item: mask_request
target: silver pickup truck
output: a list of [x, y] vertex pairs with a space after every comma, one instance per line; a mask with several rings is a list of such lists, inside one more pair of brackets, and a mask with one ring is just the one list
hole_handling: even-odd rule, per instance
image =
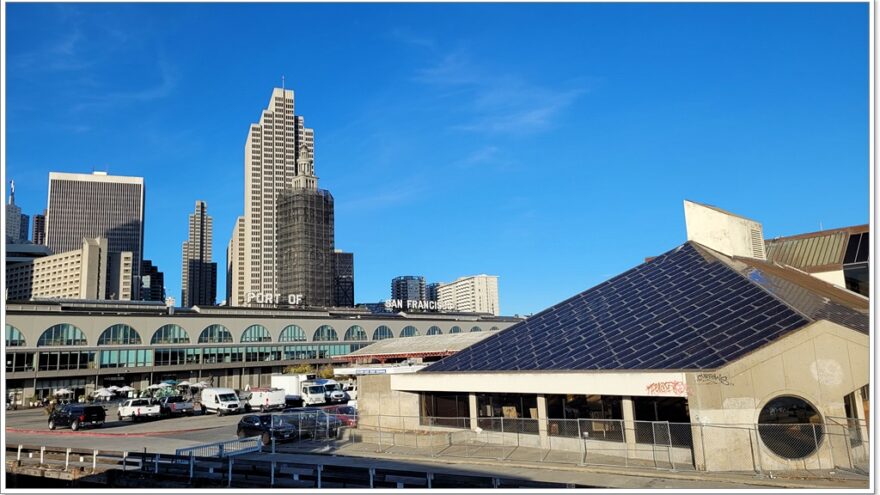
[[192, 402], [187, 400], [180, 396], [171, 396], [160, 399], [159, 404], [161, 408], [161, 413], [163, 416], [186, 415], [190, 416], [194, 414], [194, 406]]

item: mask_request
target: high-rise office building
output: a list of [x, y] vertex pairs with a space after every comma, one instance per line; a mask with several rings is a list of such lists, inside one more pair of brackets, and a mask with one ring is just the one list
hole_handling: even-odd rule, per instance
[[391, 299], [405, 301], [424, 301], [426, 297], [426, 291], [425, 278], [422, 276], [400, 276], [393, 279], [391, 283]]
[[244, 217], [240, 216], [236, 220], [233, 230], [232, 235], [227, 247], [226, 305], [229, 306], [241, 306], [245, 304], [244, 282], [246, 265], [245, 260], [245, 238]]
[[438, 291], [440, 284], [435, 282], [436, 283], [431, 283], [426, 285], [426, 301], [430, 301], [435, 302], [439, 301], [439, 295]]
[[29, 216], [25, 214], [21, 214], [20, 217], [19, 242], [26, 243], [29, 241], [29, 226], [30, 228], [29, 220], [30, 220]]
[[37, 214], [34, 216], [32, 240], [34, 244], [45, 245], [46, 210], [41, 214]]
[[213, 306], [216, 301], [216, 275], [217, 265], [211, 261], [212, 257], [212, 219], [207, 213], [207, 207], [205, 202], [197, 200], [194, 213], [189, 215], [189, 239], [183, 243], [182, 252], [182, 280], [181, 303], [183, 307], [202, 306]]
[[258, 123], [254, 123], [250, 127], [245, 146], [244, 244], [245, 276], [243, 281], [244, 293], [280, 294], [280, 280], [281, 274], [278, 249], [277, 203], [281, 192], [295, 188], [309, 187], [317, 189], [317, 179], [313, 173], [314, 143], [314, 131], [304, 127], [304, 119], [294, 115], [294, 91], [274, 87], [268, 106], [263, 110]]
[[473, 275], [475, 276], [462, 277], [449, 284], [441, 284], [438, 288], [438, 301], [442, 307], [452, 308], [456, 311], [465, 312], [500, 314], [498, 292], [498, 277], [487, 275]]
[[[110, 176], [105, 172], [96, 172], [85, 174], [51, 172], [49, 176], [49, 195], [46, 222], [46, 244], [55, 254], [80, 249], [84, 238], [107, 238], [109, 253], [131, 252], [133, 257], [132, 263], [131, 286], [133, 290], [140, 291], [140, 271], [143, 251], [144, 181], [141, 177]], [[138, 299], [137, 291], [131, 298]]]
[[14, 181], [10, 181], [10, 193], [8, 201], [6, 205], [6, 244], [20, 244], [27, 240], [27, 234], [22, 239], [21, 232], [21, 221], [28, 216], [22, 215], [21, 210], [15, 203], [15, 196]]
[[166, 297], [164, 285], [164, 276], [163, 272], [159, 271], [158, 267], [153, 265], [151, 260], [143, 260], [141, 270], [141, 281], [140, 300], [147, 301], [155, 301], [164, 302]]
[[7, 297], [11, 300], [27, 300], [33, 298], [52, 298], [101, 300], [105, 299], [132, 300], [131, 274], [133, 270], [131, 252], [111, 252], [108, 248], [108, 240], [103, 238], [84, 238], [79, 249], [33, 259], [7, 267], [6, 275]]
[[279, 292], [282, 304], [289, 300], [289, 296], [302, 296], [301, 304], [306, 306], [321, 307], [330, 307], [334, 305], [334, 205], [333, 198], [329, 191], [303, 187], [284, 191], [279, 196], [277, 209], [279, 261]]
[[341, 250], [334, 251], [334, 276], [333, 280], [334, 306], [339, 307], [355, 307], [354, 284], [353, 253], [342, 252]]

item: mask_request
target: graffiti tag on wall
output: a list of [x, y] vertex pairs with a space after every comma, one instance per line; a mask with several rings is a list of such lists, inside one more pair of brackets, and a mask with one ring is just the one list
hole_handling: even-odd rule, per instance
[[684, 382], [675, 380], [677, 381], [654, 382], [646, 386], [646, 391], [648, 395], [672, 394], [678, 396], [687, 396], [689, 392], [687, 385]]
[[703, 385], [719, 385], [728, 386], [733, 385], [729, 382], [729, 378], [725, 375], [723, 375], [716, 373], [701, 373], [696, 376], [697, 383]]

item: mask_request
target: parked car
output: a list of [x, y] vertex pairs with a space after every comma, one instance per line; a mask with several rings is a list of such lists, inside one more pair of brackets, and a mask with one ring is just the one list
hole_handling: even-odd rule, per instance
[[50, 430], [54, 430], [58, 427], [65, 427], [69, 426], [71, 430], [76, 431], [85, 426], [102, 426], [106, 418], [106, 414], [103, 407], [83, 404], [66, 404], [55, 409], [51, 412], [48, 421], [48, 426]]
[[347, 405], [335, 405], [322, 408], [324, 411], [340, 420], [343, 425], [348, 427], [355, 428], [357, 427], [358, 420], [357, 411], [355, 407]]
[[227, 414], [235, 414], [239, 412], [243, 409], [236, 392], [232, 389], [228, 388], [207, 388], [201, 391], [201, 407], [203, 413], [214, 412], [221, 416]]
[[300, 438], [299, 430], [295, 422], [288, 419], [281, 415], [260, 414], [262, 415], [245, 415], [239, 422], [237, 428], [237, 437], [242, 438], [260, 436], [261, 440], [264, 445], [269, 445], [273, 437], [278, 442], [295, 440]]
[[137, 399], [131, 399], [127, 400], [120, 405], [117, 410], [117, 417], [119, 421], [126, 419], [134, 421], [150, 418], [158, 418], [161, 414], [161, 406], [146, 398], [141, 398]]
[[194, 414], [194, 407], [192, 402], [185, 399], [181, 396], [168, 396], [159, 400], [159, 403], [162, 416], [185, 415], [190, 416]]
[[295, 423], [304, 436], [309, 436], [316, 439], [325, 438], [336, 438], [339, 429], [343, 426], [342, 421], [333, 415], [328, 413], [321, 409], [314, 407], [305, 407], [303, 408], [290, 408], [284, 410], [282, 416], [288, 417], [291, 422]]

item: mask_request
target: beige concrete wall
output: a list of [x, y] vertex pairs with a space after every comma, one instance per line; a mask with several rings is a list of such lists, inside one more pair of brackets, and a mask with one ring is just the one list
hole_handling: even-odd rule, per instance
[[446, 391], [535, 394], [564, 394], [687, 397], [687, 392], [685, 372], [644, 372], [629, 371], [625, 372], [531, 372], [509, 373], [421, 373], [391, 375], [391, 389], [402, 391]]
[[419, 418], [419, 397], [418, 393], [393, 390], [390, 385], [392, 375], [364, 375], [357, 378], [359, 423], [365, 428], [400, 429], [420, 429]]
[[844, 276], [843, 270], [834, 270], [832, 271], [811, 273], [811, 275], [822, 280], [846, 289], [846, 284]]
[[762, 224], [758, 222], [700, 204], [685, 200], [684, 204], [687, 239], [701, 244], [724, 254], [762, 259], [766, 258], [764, 247]]
[[[689, 406], [692, 422], [705, 424], [753, 425], [757, 423], [760, 411], [769, 400], [782, 395], [799, 396], [815, 406], [825, 420], [829, 417], [845, 417], [844, 397], [869, 382], [869, 337], [827, 321], [819, 321], [716, 371], [688, 373]], [[745, 429], [712, 427], [701, 428], [705, 445], [724, 445], [724, 449], [706, 448], [706, 467], [710, 470], [751, 470], [756, 460], [763, 469], [828, 468], [847, 456], [843, 439], [827, 436], [818, 454], [797, 462], [788, 461], [771, 452], [756, 434]]]

